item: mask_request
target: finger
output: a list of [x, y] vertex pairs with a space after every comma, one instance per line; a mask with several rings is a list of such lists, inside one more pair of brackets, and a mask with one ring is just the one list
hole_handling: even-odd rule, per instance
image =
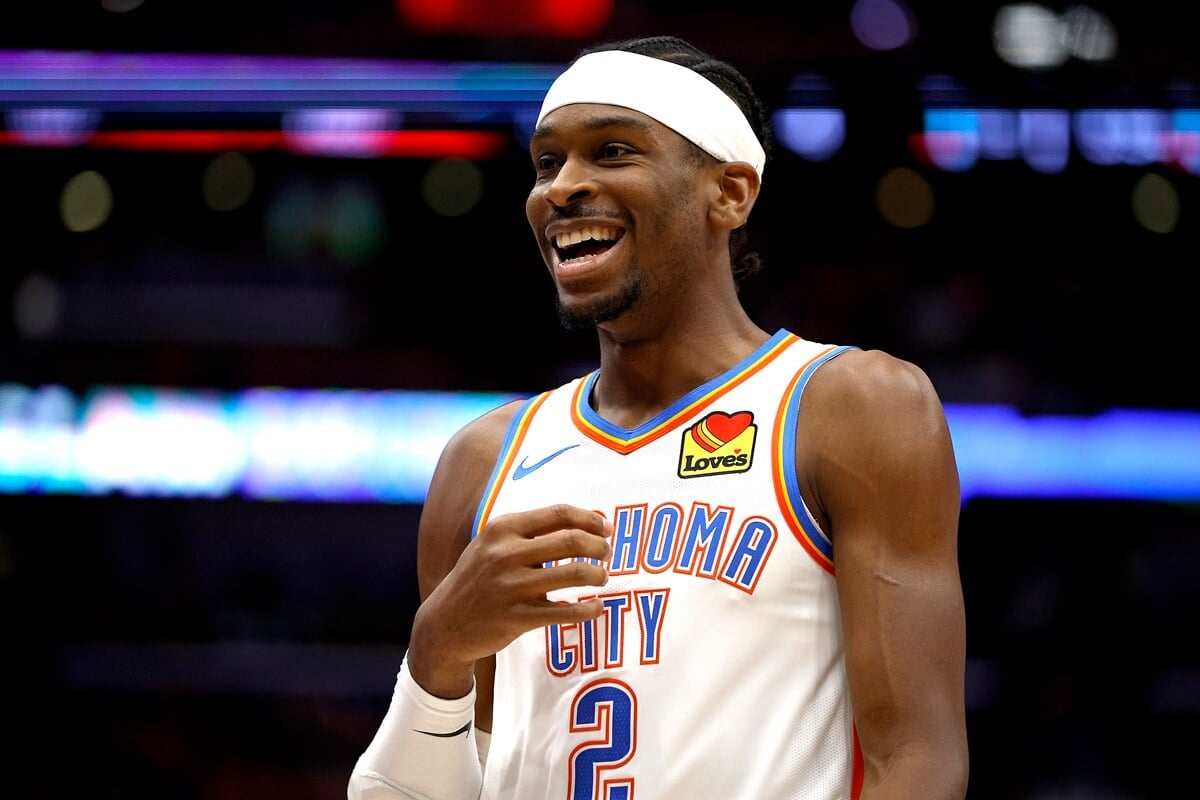
[[556, 590], [574, 587], [593, 586], [597, 587], [604, 586], [608, 581], [608, 571], [605, 566], [586, 561], [572, 561], [564, 563], [538, 568], [531, 571], [527, 580], [527, 587], [531, 593], [542, 595]]
[[579, 529], [566, 529], [543, 534], [524, 543], [522, 547], [523, 554], [529, 563], [540, 563], [561, 562], [574, 559], [590, 559], [594, 561], [605, 562], [611, 557], [611, 545], [610, 540]]
[[568, 624], [597, 619], [604, 613], [604, 605], [598, 597], [592, 596], [573, 602], [549, 600], [531, 603], [527, 608], [524, 623], [532, 629], [554, 624]]
[[499, 532], [511, 533], [528, 538], [533, 538], [564, 529], [576, 529], [598, 537], [604, 538], [610, 535], [611, 527], [608, 521], [599, 513], [568, 504], [556, 504], [540, 508], [498, 516], [489, 523], [486, 529], [493, 529]]

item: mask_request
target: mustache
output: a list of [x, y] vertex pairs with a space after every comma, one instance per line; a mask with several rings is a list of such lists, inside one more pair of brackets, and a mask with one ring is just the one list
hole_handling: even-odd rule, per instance
[[597, 207], [580, 205], [564, 209], [552, 211], [545, 221], [548, 224], [564, 220], [583, 218], [598, 218], [609, 219], [624, 224], [624, 218], [619, 212], [603, 209]]

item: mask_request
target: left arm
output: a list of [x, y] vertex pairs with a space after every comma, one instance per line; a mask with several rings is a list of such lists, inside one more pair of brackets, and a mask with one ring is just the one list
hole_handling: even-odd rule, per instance
[[865, 769], [862, 800], [913, 798], [961, 800], [966, 794], [968, 757], [965, 717], [965, 616], [957, 553], [960, 494], [957, 468], [944, 410], [930, 380], [918, 367], [879, 351], [845, 353], [822, 367], [807, 388], [800, 441], [810, 444], [801, 466], [807, 494], [834, 543], [835, 571], [845, 635], [847, 673], [856, 728], [863, 751]]

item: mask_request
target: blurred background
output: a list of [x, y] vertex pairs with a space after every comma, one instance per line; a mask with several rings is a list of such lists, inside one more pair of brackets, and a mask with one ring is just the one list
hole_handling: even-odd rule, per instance
[[259, 0], [87, 0], [41, 3], [9, 2], [0, 21], [0, 616], [7, 636], [0, 680], [8, 736], [5, 798], [336, 799], [386, 707], [416, 604], [415, 525], [426, 482], [447, 435], [478, 412], [593, 368], [594, 337], [562, 333], [522, 206], [532, 178], [524, 143], [544, 89], [580, 46], [653, 32], [679, 34], [746, 71], [770, 108], [777, 141], [751, 234], [768, 267], [742, 293], [763, 328], [787, 327], [810, 339], [886, 349], [927, 369], [947, 405], [964, 485], [960, 554], [967, 605], [971, 799], [1177, 798], [1200, 721], [1200, 663], [1194, 643], [1200, 600], [1200, 393], [1192, 376], [1200, 177], [1200, 51], [1194, 7], [1160, 0], [1055, 4], [873, 0], [795, 4], [661, 0]]

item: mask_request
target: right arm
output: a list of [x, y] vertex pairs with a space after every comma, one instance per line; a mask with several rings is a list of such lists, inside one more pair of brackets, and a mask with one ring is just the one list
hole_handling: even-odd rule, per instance
[[[605, 568], [583, 561], [546, 569], [543, 563], [576, 557], [607, 561], [609, 527], [600, 515], [573, 506], [553, 505], [490, 519], [477, 537], [471, 535], [476, 513], [510, 421], [520, 406], [519, 402], [498, 408], [463, 427], [446, 445], [430, 483], [418, 530], [418, 571], [421, 599], [391, 705], [376, 735], [355, 766], [348, 788], [349, 799], [416, 798], [423, 800], [465, 800], [479, 796], [482, 777], [475, 737], [491, 730], [491, 706], [494, 654], [526, 631], [556, 623], [574, 623], [597, 618], [603, 610], [598, 599], [572, 604], [548, 602], [545, 592], [574, 585], [602, 585], [607, 578]], [[422, 729], [449, 734], [465, 724], [467, 735], [449, 737], [421, 734]]]

